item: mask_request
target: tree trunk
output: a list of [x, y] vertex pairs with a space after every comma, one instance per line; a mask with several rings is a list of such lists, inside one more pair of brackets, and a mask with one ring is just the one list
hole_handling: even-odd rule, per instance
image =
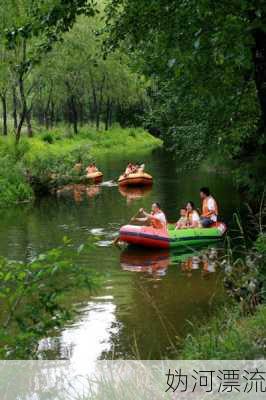
[[95, 88], [93, 86], [93, 118], [95, 122], [96, 127], [97, 127], [98, 119], [98, 107], [97, 96]]
[[5, 93], [1, 95], [2, 107], [2, 111], [3, 127], [3, 135], [7, 136], [7, 108], [6, 93]]
[[17, 109], [17, 99], [16, 88], [17, 87], [13, 86], [12, 93], [13, 109], [13, 119], [14, 131], [16, 132], [18, 126]]
[[100, 124], [101, 108], [99, 103], [99, 106], [97, 110], [96, 119], [96, 129], [99, 130], [100, 128]]
[[27, 107], [26, 116], [25, 116], [27, 127], [28, 137], [33, 137], [33, 134], [31, 120], [31, 112]]
[[103, 90], [105, 81], [105, 77], [104, 75], [100, 89], [100, 94], [99, 98], [97, 114], [96, 119], [96, 125], [98, 131], [100, 128], [100, 121], [102, 109], [103, 95]]
[[253, 49], [253, 60], [255, 68], [255, 79], [258, 96], [259, 101], [261, 110], [261, 123], [260, 130], [265, 132], [266, 126], [266, 32], [262, 31], [261, 29], [253, 30], [253, 35], [255, 42], [255, 46]]
[[107, 131], [109, 129], [110, 125], [110, 121], [111, 107], [111, 102], [109, 97], [106, 105], [106, 109], [105, 124], [105, 130]]
[[109, 127], [112, 127], [113, 119], [113, 103], [112, 101], [110, 105], [109, 116]]
[[50, 110], [52, 99], [52, 94], [53, 86], [51, 85], [49, 92], [48, 100], [47, 101], [44, 112], [44, 122], [47, 130], [49, 129], [50, 125], [50, 117], [51, 115]]
[[24, 87], [23, 75], [21, 74], [19, 77], [18, 81], [18, 85], [20, 94], [21, 102], [21, 106], [22, 106], [20, 118], [16, 131], [16, 143], [19, 143], [21, 134], [21, 130], [26, 117], [27, 111], [27, 106], [25, 94]]
[[75, 96], [71, 94], [68, 100], [68, 115], [69, 123], [73, 125], [73, 129], [75, 135], [76, 134], [78, 133], [78, 116], [76, 103]]
[[53, 127], [55, 120], [55, 106], [53, 101], [51, 101], [51, 105], [50, 116], [50, 126]]

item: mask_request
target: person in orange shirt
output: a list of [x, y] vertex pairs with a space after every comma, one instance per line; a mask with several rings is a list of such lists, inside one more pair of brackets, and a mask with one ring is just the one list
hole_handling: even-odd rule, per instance
[[200, 189], [200, 195], [202, 202], [202, 213], [200, 219], [201, 225], [206, 228], [217, 222], [218, 214], [218, 208], [216, 200], [213, 198], [208, 187], [204, 187]]
[[147, 213], [142, 207], [138, 212], [144, 215], [144, 218], [134, 218], [136, 221], [145, 223], [150, 222], [151, 226], [155, 228], [156, 229], [166, 229], [167, 225], [167, 222], [166, 217], [164, 213], [161, 209], [160, 204], [156, 202], [152, 204], [152, 209], [151, 213]]

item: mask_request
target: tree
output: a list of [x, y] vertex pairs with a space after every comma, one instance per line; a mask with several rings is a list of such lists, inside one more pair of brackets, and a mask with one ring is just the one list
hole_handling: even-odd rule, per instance
[[94, 15], [95, 9], [95, 5], [94, 1], [80, 0], [19, 0], [20, 1], [11, 0], [7, 3], [1, 0], [0, 6], [5, 15], [1, 29], [5, 33], [6, 47], [12, 54], [13, 60], [11, 67], [12, 73], [18, 86], [21, 106], [20, 117], [16, 132], [16, 140], [19, 141], [22, 127], [25, 119], [27, 123], [29, 136], [32, 136], [31, 119], [31, 108], [28, 104], [28, 96], [32, 90], [31, 86], [25, 89], [25, 82], [32, 72], [35, 67], [40, 63], [42, 59], [52, 48], [55, 42], [62, 38], [62, 34], [72, 28], [78, 14]]
[[71, 30], [64, 34], [62, 43], [58, 42], [54, 48], [36, 70], [33, 79], [35, 81], [36, 100], [33, 105], [33, 113], [39, 116], [39, 121], [51, 120], [51, 112], [56, 113], [59, 120], [66, 119], [73, 127], [74, 133], [78, 133], [78, 125], [87, 122], [93, 122], [99, 131], [101, 124], [104, 121], [105, 129], [109, 129], [113, 120], [119, 118], [120, 112], [144, 102], [145, 94], [144, 82], [139, 79], [137, 74], [130, 70], [128, 57], [118, 51], [104, 59], [102, 48], [103, 37], [97, 33], [103, 28], [101, 17], [94, 17], [89, 24], [87, 16], [80, 16]]
[[3, 135], [7, 135], [7, 102], [8, 82], [9, 75], [8, 72], [8, 68], [5, 57], [5, 52], [1, 45], [0, 52], [0, 95], [2, 106], [2, 111], [3, 131]]
[[[203, 0], [159, 1], [135, 0], [114, 0], [109, 2], [107, 9], [107, 21], [110, 37], [107, 43], [107, 48], [113, 48], [120, 44], [137, 59], [138, 68], [152, 79], [151, 96], [154, 111], [150, 122], [154, 121], [153, 117], [155, 113], [166, 138], [178, 150], [182, 150], [184, 155], [188, 147], [184, 135], [188, 135], [191, 152], [204, 154], [204, 148], [209, 149], [211, 145], [233, 150], [233, 156], [242, 155], [246, 152], [261, 153], [265, 150], [266, 108], [266, 6], [263, 0], [255, 1], [239, 0], [216, 2], [207, 2]], [[197, 126], [202, 126], [200, 140], [197, 140]]]

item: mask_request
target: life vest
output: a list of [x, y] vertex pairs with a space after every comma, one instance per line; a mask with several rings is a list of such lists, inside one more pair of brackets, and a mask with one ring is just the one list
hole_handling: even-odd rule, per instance
[[[218, 215], [218, 208], [217, 204], [215, 200], [212, 196], [210, 196], [203, 199], [202, 208], [202, 216], [205, 217], [210, 217], [212, 215]], [[214, 210], [210, 210], [208, 206], [208, 202], [211, 198], [212, 199], [214, 204]]]
[[192, 210], [191, 212], [187, 212], [187, 217], [186, 215], [187, 221], [190, 225], [191, 224], [193, 223], [193, 217], [194, 213], [197, 213], [198, 216], [198, 214], [196, 210]]

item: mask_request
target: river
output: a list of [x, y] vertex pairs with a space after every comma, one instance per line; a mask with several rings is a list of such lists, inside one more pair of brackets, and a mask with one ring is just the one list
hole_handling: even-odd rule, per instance
[[239, 209], [240, 201], [229, 174], [216, 172], [188, 171], [177, 170], [177, 162], [160, 149], [140, 160], [132, 156], [130, 160], [145, 161], [147, 171], [154, 176], [154, 184], [151, 190], [137, 189], [123, 192], [109, 181], [117, 178], [129, 160], [127, 156], [109, 157], [97, 165], [104, 173], [104, 184], [98, 187], [94, 186], [62, 192], [57, 196], [40, 199], [33, 207], [22, 206], [1, 212], [0, 241], [0, 250], [2, 255], [11, 259], [28, 260], [37, 254], [61, 244], [64, 236], [71, 238], [73, 245], [77, 247], [92, 237], [96, 240], [96, 247], [91, 251], [80, 255], [79, 262], [87, 266], [88, 271], [95, 271], [103, 276], [103, 284], [95, 293], [72, 291], [71, 302], [77, 303], [78, 313], [75, 320], [65, 325], [58, 334], [45, 338], [40, 342], [39, 354], [49, 358], [68, 359], [81, 366], [102, 358], [117, 358], [128, 359], [136, 357], [147, 359], [174, 358], [178, 357], [178, 344], [185, 335], [190, 332], [194, 324], [208, 319], [225, 300], [222, 271], [217, 266], [217, 260], [222, 254], [221, 244], [211, 248], [198, 250], [186, 249], [170, 255], [163, 251], [146, 251], [138, 249], [117, 248], [111, 245], [119, 227], [128, 222], [140, 207], [150, 208], [152, 201], [159, 201], [169, 220], [175, 222], [180, 207], [188, 200], [194, 200], [199, 207], [199, 187], [209, 186], [220, 204], [222, 217], [231, 226], [233, 212]]

